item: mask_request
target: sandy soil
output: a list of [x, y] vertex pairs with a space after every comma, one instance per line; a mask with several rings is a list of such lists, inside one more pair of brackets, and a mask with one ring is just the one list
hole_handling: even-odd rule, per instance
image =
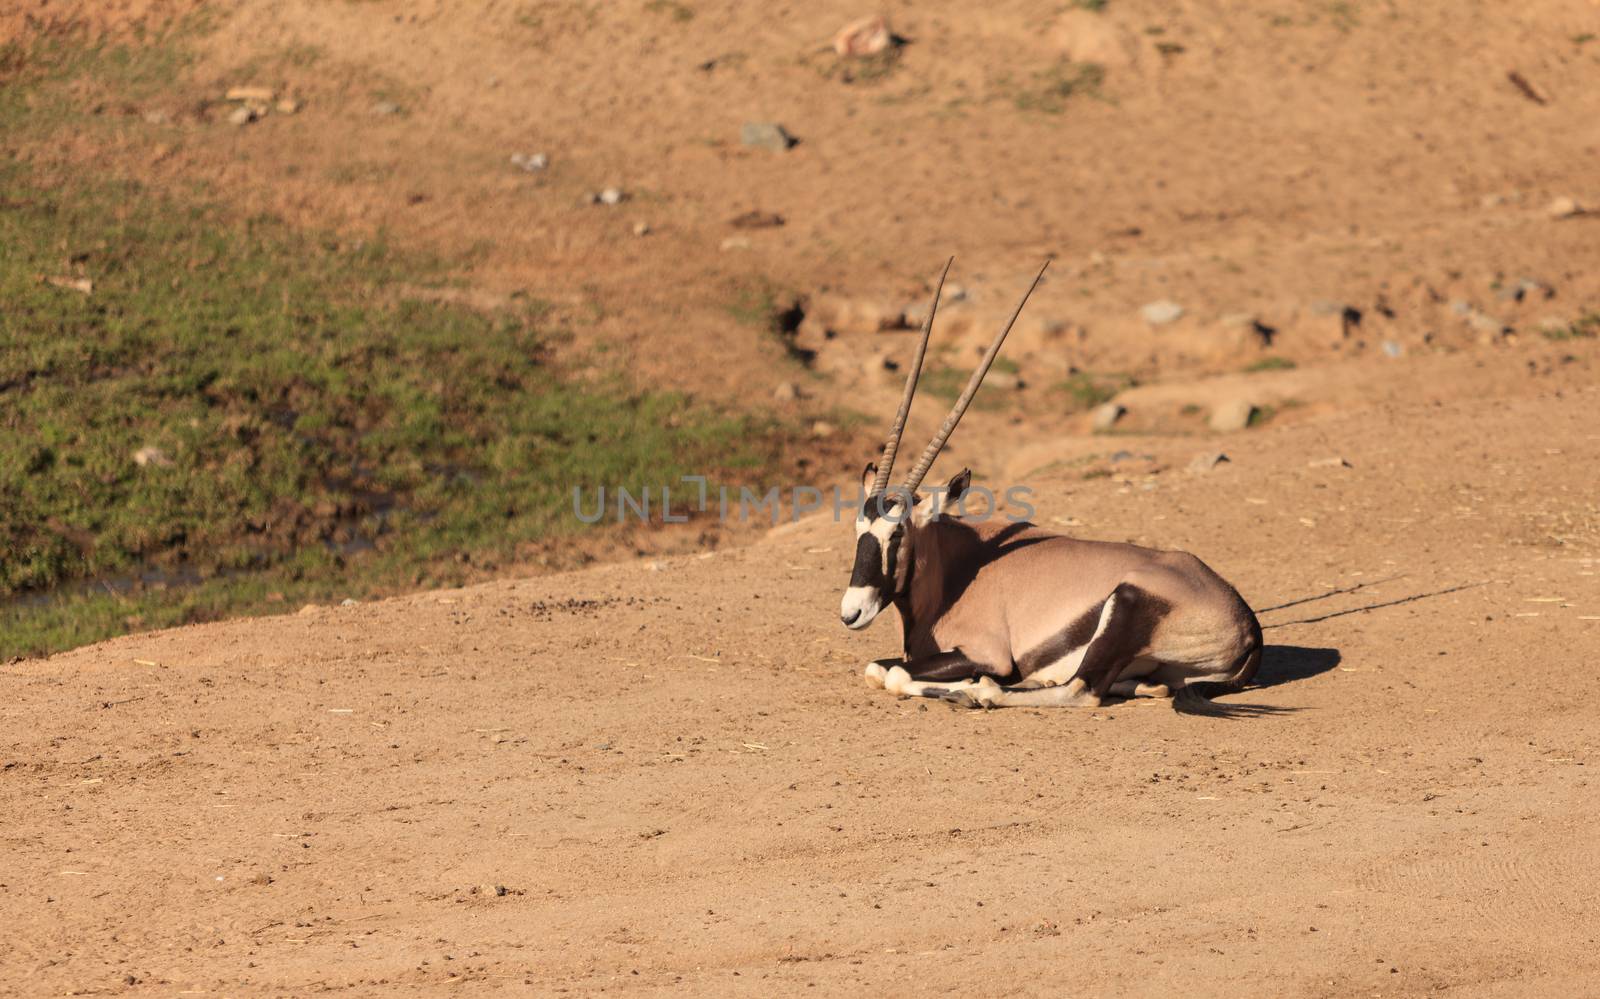
[[1087, 711], [966, 713], [865, 689], [860, 664], [896, 649], [892, 619], [854, 636], [834, 621], [848, 567], [849, 528], [825, 517], [782, 527], [752, 547], [245, 622], [141, 636], [5, 669], [2, 807], [7, 815], [0, 980], [18, 994], [123, 992], [161, 994], [432, 993], [453, 982], [478, 992], [776, 994], [827, 992], [1014, 994], [1581, 995], [1600, 989], [1593, 775], [1598, 735], [1584, 691], [1600, 641], [1600, 558], [1593, 358], [1518, 379], [1522, 392], [1494, 404], [1491, 434], [1480, 402], [1384, 408], [1243, 435], [1226, 443], [1233, 460], [1204, 476], [1180, 471], [1201, 441], [1130, 437], [1116, 442], [1147, 458], [1129, 481], [1049, 471], [1034, 478], [1041, 522], [1073, 522], [1081, 534], [1192, 548], [1230, 577], [1263, 615], [1270, 644], [1259, 687], [1231, 699], [1240, 717], [1196, 720], [1144, 700]]
[[[846, 4], [238, 3], [207, 36], [182, 89], [154, 108], [106, 105], [110, 128], [24, 156], [208, 189], [240, 206], [443, 251], [486, 304], [523, 291], [553, 302], [576, 365], [604, 347], [642, 379], [765, 405], [785, 380], [805, 390], [780, 410], [809, 419], [843, 405], [886, 416], [906, 338], [861, 319], [914, 304], [949, 251], [968, 294], [942, 329], [957, 344], [983, 336], [1042, 255], [1057, 262], [1011, 349], [1029, 386], [999, 410], [972, 413], [944, 462], [1033, 487], [1039, 522], [1078, 534], [1194, 550], [1261, 608], [1270, 646], [1259, 683], [1229, 720], [1185, 718], [1152, 701], [1083, 712], [962, 713], [865, 689], [862, 662], [897, 651], [893, 616], [859, 636], [836, 624], [850, 529], [819, 517], [743, 547], [137, 637], [0, 669], [0, 994], [685, 994], [1582, 995], [1599, 993], [1594, 711], [1586, 696], [1600, 642], [1600, 359], [1593, 341], [1546, 342], [1535, 327], [1600, 304], [1598, 216], [1550, 217], [1554, 197], [1596, 203], [1596, 7], [1580, 0], [1488, 5], [1114, 0], [1095, 21], [1054, 3], [888, 5], [907, 47], [885, 80], [844, 84], [817, 47], [861, 9]], [[1140, 373], [1122, 434], [1097, 437], [1045, 387], [1072, 367]], [[768, 282], [804, 305], [813, 372], [727, 312], [739, 290]], [[1064, 55], [1087, 51], [1108, 65], [1102, 92], [1050, 113], [1015, 106]], [[102, 6], [57, 1], [37, 10], [115, 33], [193, 6], [145, 0]], [[299, 97], [302, 110], [235, 129], [214, 102], [222, 87], [248, 81]], [[1239, 396], [1277, 411], [1264, 428], [1219, 437], [1203, 430], [1205, 407]], [[740, 147], [741, 122], [778, 119], [802, 141], [782, 155]], [[1248, 313], [1279, 332], [1270, 350], [1233, 338], [1229, 314]], [[1136, 310], [1157, 297], [1185, 305], [1181, 323], [1152, 331]], [[751, 210], [783, 214], [783, 227], [739, 230], [729, 220]], [[551, 168], [533, 176], [508, 165], [509, 153], [545, 151]], [[1232, 460], [1203, 475], [1186, 470], [1197, 453], [1222, 449]], [[612, 209], [582, 199], [611, 183], [632, 195]], [[1240, 374], [1262, 355], [1297, 360], [1298, 369]], [[1512, 68], [1541, 88], [1540, 104], [1507, 81]], [[1519, 300], [1501, 292], [1526, 276], [1540, 285]], [[940, 417], [925, 399], [913, 435]], [[1328, 302], [1364, 315], [1351, 331]]]

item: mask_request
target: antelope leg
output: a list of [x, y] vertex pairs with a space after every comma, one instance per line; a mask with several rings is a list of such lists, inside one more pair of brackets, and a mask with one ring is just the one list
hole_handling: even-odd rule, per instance
[[1098, 707], [1101, 701], [1080, 678], [1062, 686], [1030, 688], [1004, 688], [997, 685], [977, 686], [967, 689], [950, 691], [941, 698], [954, 706], [968, 708], [1020, 707]]
[[1166, 684], [1149, 683], [1136, 679], [1114, 681], [1109, 690], [1109, 694], [1118, 697], [1135, 697], [1166, 698], [1172, 696], [1170, 688]]

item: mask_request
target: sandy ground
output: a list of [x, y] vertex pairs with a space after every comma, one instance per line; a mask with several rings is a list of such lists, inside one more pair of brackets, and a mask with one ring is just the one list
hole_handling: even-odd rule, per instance
[[344, 607], [141, 636], [5, 669], [0, 808], [6, 813], [0, 982], [16, 994], [102, 993], [230, 995], [504, 993], [876, 994], [1583, 995], [1599, 990], [1594, 712], [1585, 695], [1600, 642], [1600, 517], [1593, 357], [1520, 379], [1484, 434], [1483, 402], [1388, 407], [1242, 435], [1226, 442], [1232, 461], [1203, 476], [1182, 470], [1201, 441], [1119, 438], [1153, 474], [1083, 478], [1074, 470], [1035, 477], [1040, 522], [1081, 524], [1077, 533], [1193, 549], [1230, 578], [1263, 614], [1269, 647], [1258, 687], [1231, 699], [1237, 718], [1186, 718], [1147, 700], [1087, 711], [963, 712], [866, 689], [861, 663], [897, 650], [892, 618], [857, 636], [835, 622], [851, 530], [824, 517], [786, 526], [747, 548]]
[[[1008, 351], [1028, 387], [962, 425], [944, 464], [1031, 487], [1044, 526], [1196, 551], [1262, 609], [1269, 647], [1260, 679], [1229, 720], [1185, 718], [1152, 701], [1086, 711], [962, 713], [864, 688], [863, 661], [898, 651], [893, 615], [857, 636], [835, 620], [850, 557], [848, 527], [815, 518], [743, 547], [125, 639], [0, 670], [0, 994], [556, 994], [1600, 995], [1595, 713], [1587, 697], [1600, 645], [1600, 433], [1594, 340], [1546, 341], [1537, 326], [1600, 304], [1600, 215], [1551, 216], [1556, 197], [1595, 205], [1596, 6], [1582, 0], [1486, 5], [1112, 0], [1097, 21], [1058, 3], [886, 5], [907, 46], [887, 78], [844, 84], [818, 48], [860, 8], [837, 4], [250, 1], [219, 15], [177, 91], [136, 107], [99, 93], [104, 126], [20, 155], [215, 194], [240, 208], [440, 251], [485, 306], [521, 292], [551, 302], [570, 365], [624, 366], [639, 378], [810, 421], [846, 407], [886, 417], [909, 338], [861, 319], [914, 304], [948, 252], [968, 295], [945, 310], [948, 343], [983, 338], [1043, 255], [1056, 264]], [[1139, 373], [1119, 434], [1098, 436], [1047, 387], [1074, 367]], [[804, 306], [811, 371], [728, 311], [744, 289], [770, 286]], [[50, 1], [23, 14], [150, 29], [194, 3]], [[1103, 88], [1055, 113], [1017, 107], [1068, 54], [1105, 63]], [[298, 98], [301, 110], [236, 129], [217, 95], [245, 82]], [[1203, 429], [1209, 406], [1239, 397], [1276, 411], [1263, 428], [1218, 437]], [[741, 147], [740, 124], [778, 119], [801, 141], [784, 154]], [[1152, 330], [1137, 309], [1165, 297], [1186, 307], [1180, 323]], [[1278, 331], [1271, 348], [1236, 340], [1238, 313]], [[876, 423], [842, 432], [860, 440], [842, 480], [870, 455]], [[783, 215], [784, 226], [743, 230], [730, 221], [749, 210]], [[1221, 449], [1232, 459], [1205, 475], [1187, 471], [1197, 453]], [[511, 152], [549, 154], [544, 174], [512, 168]], [[614, 209], [583, 200], [610, 183], [630, 192]], [[1299, 362], [1295, 370], [1240, 372], [1267, 355]], [[1508, 82], [1511, 69], [1537, 85], [1542, 104]], [[941, 415], [925, 399], [913, 437]]]

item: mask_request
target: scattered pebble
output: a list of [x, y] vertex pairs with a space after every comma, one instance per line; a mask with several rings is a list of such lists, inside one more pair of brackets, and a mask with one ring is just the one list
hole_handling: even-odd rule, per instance
[[740, 236], [731, 236], [722, 240], [719, 249], [724, 252], [749, 249], [752, 244], [748, 237]]
[[640, 237], [646, 236], [652, 231], [651, 227], [648, 223], [641, 221], [635, 223], [632, 229], [634, 235]]
[[86, 295], [91, 294], [93, 290], [93, 283], [91, 279], [83, 277], [55, 276], [43, 277], [44, 282], [56, 287], [77, 292]]
[[277, 101], [275, 105], [276, 112], [286, 115], [293, 115], [300, 109], [301, 105], [297, 99], [291, 98], [284, 98]]
[[1097, 432], [1110, 431], [1126, 412], [1126, 408], [1115, 402], [1106, 402], [1096, 408], [1093, 412], [1091, 420], [1093, 430]]
[[1536, 280], [1529, 278], [1522, 278], [1515, 282], [1502, 285], [1496, 291], [1497, 296], [1502, 300], [1520, 302], [1536, 297], [1541, 297], [1548, 299], [1554, 297], [1554, 289]]
[[1539, 321], [1538, 328], [1545, 333], [1559, 333], [1568, 330], [1572, 324], [1565, 317], [1554, 315], [1547, 315]]
[[225, 99], [229, 101], [243, 101], [255, 103], [270, 103], [274, 98], [274, 92], [272, 88], [259, 86], [240, 86], [227, 89]]
[[162, 125], [170, 123], [172, 116], [168, 111], [160, 109], [152, 109], [143, 113], [142, 118], [147, 124], [156, 125]]
[[870, 56], [886, 51], [895, 41], [885, 18], [879, 14], [846, 25], [835, 34], [832, 44], [835, 52], [841, 58]]
[[153, 446], [145, 446], [133, 453], [133, 461], [140, 467], [171, 467], [174, 463], [170, 456], [160, 448]]
[[340, 607], [348, 607], [357, 606], [359, 602], [352, 598], [346, 598], [340, 602]]
[[621, 203], [626, 197], [625, 193], [619, 188], [613, 187], [609, 187], [602, 190], [598, 196], [598, 201], [603, 204], [613, 206]]
[[811, 430], [812, 435], [817, 438], [825, 438], [830, 437], [834, 434], [836, 429], [832, 424], [822, 420], [818, 420], [812, 425]]
[[1325, 458], [1312, 460], [1308, 462], [1308, 467], [1313, 468], [1328, 467], [1351, 468], [1355, 467], [1349, 461], [1341, 456], [1336, 456]]
[[1159, 300], [1144, 305], [1140, 310], [1140, 314], [1144, 321], [1153, 326], [1162, 326], [1175, 322], [1185, 314], [1184, 308], [1176, 303], [1169, 300]]
[[1209, 421], [1211, 429], [1218, 432], [1234, 432], [1247, 428], [1257, 411], [1257, 407], [1246, 400], [1236, 399], [1224, 402], [1213, 408]]
[[1486, 336], [1498, 336], [1508, 331], [1508, 327], [1502, 322], [1496, 318], [1483, 313], [1474, 311], [1468, 318], [1468, 322], [1474, 330]]
[[255, 106], [246, 104], [232, 110], [227, 117], [228, 123], [235, 126], [245, 126], [259, 119], [259, 112]]
[[1191, 472], [1198, 473], [1208, 473], [1222, 463], [1232, 461], [1224, 452], [1205, 452], [1196, 456], [1191, 461], [1188, 467]]
[[1585, 214], [1585, 210], [1574, 198], [1563, 196], [1553, 200], [1547, 208], [1548, 215], [1553, 219], [1560, 220], [1574, 217]]
[[769, 122], [747, 122], [741, 128], [740, 138], [743, 145], [778, 152], [786, 151], [797, 142], [780, 124]]
[[509, 158], [512, 164], [528, 172], [538, 172], [544, 170], [548, 165], [548, 156], [543, 153], [530, 154], [516, 153]]
[[775, 400], [781, 402], [789, 402], [801, 398], [800, 388], [794, 382], [783, 382], [776, 387], [773, 394]]
[[1394, 358], [1399, 358], [1403, 356], [1405, 352], [1403, 345], [1396, 341], [1392, 340], [1384, 340], [1381, 344], [1381, 348], [1387, 357]]
[[371, 114], [378, 116], [391, 116], [400, 114], [403, 111], [400, 105], [391, 101], [381, 100], [373, 103], [370, 109]]

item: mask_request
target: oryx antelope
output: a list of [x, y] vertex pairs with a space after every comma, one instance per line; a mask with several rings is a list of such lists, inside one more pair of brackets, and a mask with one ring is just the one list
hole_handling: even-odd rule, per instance
[[1260, 661], [1263, 637], [1255, 614], [1230, 585], [1192, 554], [1058, 536], [1026, 523], [964, 519], [950, 512], [970, 486], [970, 470], [961, 470], [944, 487], [919, 493], [923, 479], [976, 393], [1018, 315], [1045, 271], [1042, 267], [1005, 326], [993, 340], [953, 408], [904, 481], [890, 489], [890, 475], [917, 384], [945, 277], [941, 275], [882, 455], [862, 472], [866, 498], [854, 523], [857, 538], [854, 566], [840, 609], [845, 627], [863, 630], [888, 605], [896, 606], [903, 629], [903, 659], [874, 661], [865, 669], [868, 683], [904, 696], [937, 697], [965, 707], [1033, 706], [1097, 706], [1105, 696], [1173, 696], [1179, 709], [1207, 711], [1206, 694], [1238, 690], [1254, 676]]

